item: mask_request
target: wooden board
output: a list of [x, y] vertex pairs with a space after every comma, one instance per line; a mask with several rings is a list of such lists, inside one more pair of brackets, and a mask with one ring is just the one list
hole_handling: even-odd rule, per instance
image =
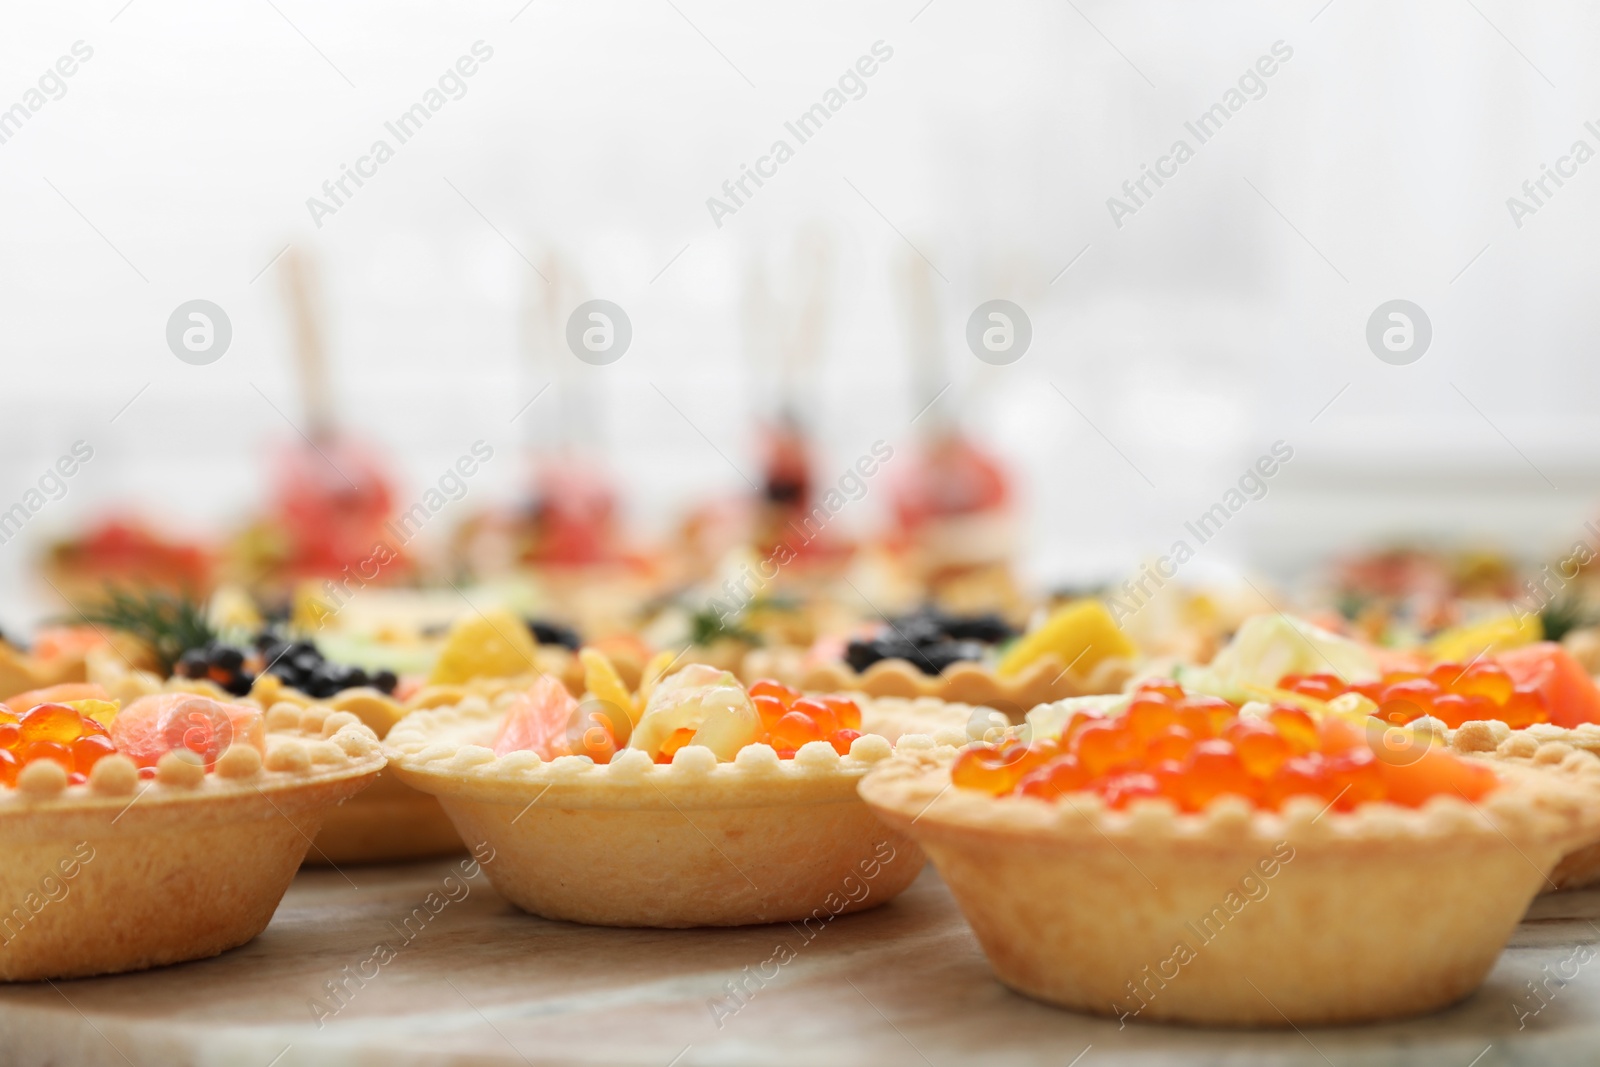
[[[947, 892], [930, 869], [903, 897], [885, 908], [835, 920], [809, 939], [789, 925], [724, 930], [638, 931], [591, 928], [534, 919], [506, 905], [482, 875], [467, 881], [449, 861], [394, 867], [303, 871], [262, 937], [216, 959], [134, 975], [0, 988], [0, 1064], [17, 1065], [296, 1067], [329, 1064], [638, 1064], [656, 1067], [703, 1065], [992, 1064], [1096, 1067], [1105, 1064], [1501, 1065], [1600, 1062], [1600, 962], [1575, 963], [1577, 946], [1600, 942], [1600, 892], [1574, 892], [1538, 899], [1482, 990], [1452, 1010], [1404, 1024], [1299, 1033], [1207, 1031], [1088, 1018], [1048, 1008], [997, 984]], [[1525, 986], [1561, 969], [1569, 980], [1550, 980], [1541, 1006]], [[728, 983], [742, 981], [750, 992], [742, 1007], [728, 997]], [[343, 1005], [325, 986], [344, 978]]]

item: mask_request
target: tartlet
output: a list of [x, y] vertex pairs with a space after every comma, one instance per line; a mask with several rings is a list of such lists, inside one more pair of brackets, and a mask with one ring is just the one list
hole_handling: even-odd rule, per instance
[[[356, 714], [382, 738], [410, 711], [450, 704], [471, 696], [489, 699], [528, 686], [537, 676], [557, 676], [570, 691], [582, 692], [584, 670], [571, 646], [577, 643], [576, 634], [542, 623], [532, 623], [500, 608], [462, 616], [451, 628], [427, 681], [401, 699], [369, 687], [348, 689], [326, 700], [329, 706]], [[414, 789], [387, 773], [351, 803], [332, 812], [307, 863], [395, 862], [461, 853], [466, 847], [436, 798]], [[265, 706], [276, 699], [308, 704], [312, 699], [292, 687], [273, 685], [277, 680], [269, 675], [258, 679], [252, 692]], [[617, 665], [623, 676], [638, 680], [639, 665], [621, 656]]]
[[824, 692], [857, 691], [876, 697], [926, 698], [1003, 710], [1014, 723], [1037, 704], [1086, 695], [1118, 692], [1132, 675], [1137, 652], [1099, 601], [1085, 600], [1065, 604], [1032, 630], [1020, 636], [997, 615], [953, 615], [931, 607], [882, 623], [874, 636], [850, 641], [839, 657], [753, 651], [745, 660], [746, 675], [772, 673], [806, 690]]
[[[354, 714], [381, 738], [410, 710], [453, 702], [473, 693], [487, 697], [525, 685], [540, 674], [555, 674], [580, 690], [584, 671], [569, 646], [577, 644], [577, 634], [546, 622], [526, 620], [503, 609], [461, 616], [431, 651], [432, 671], [400, 679], [392, 669], [363, 670], [341, 660], [383, 657], [378, 639], [366, 647], [347, 639], [330, 643], [347, 654], [337, 662], [328, 660], [321, 646], [304, 635], [316, 632], [317, 611], [307, 612], [310, 627], [294, 638], [275, 628], [264, 628], [248, 600], [210, 614], [232, 616], [225, 641], [193, 603], [176, 600], [144, 601], [124, 596], [120, 614], [106, 619], [108, 625], [145, 626], [144, 657], [110, 646], [92, 648], [87, 655], [87, 678], [111, 697], [127, 701], [158, 692], [190, 692], [221, 701], [239, 700], [267, 710], [281, 703], [303, 708], [318, 705]], [[384, 775], [355, 801], [332, 812], [306, 862], [316, 864], [405, 861], [459, 853], [465, 848], [436, 800]], [[166, 640], [169, 671], [161, 671], [161, 659], [147, 654], [152, 640]], [[170, 618], [164, 628], [150, 628], [148, 618], [164, 614]], [[624, 656], [620, 664], [624, 673], [637, 670]]]
[[6, 945], [0, 952], [0, 980], [21, 981], [117, 973], [212, 956], [251, 940], [265, 928], [328, 812], [369, 784], [385, 763], [378, 740], [355, 716], [315, 707], [292, 716], [285, 708], [266, 715], [265, 753], [240, 740], [223, 752], [210, 772], [195, 758], [168, 751], [147, 779], [120, 753], [97, 761], [85, 782], [71, 785], [61, 765], [44, 759], [22, 767], [15, 788], [0, 788], [0, 844], [7, 860], [0, 868], [0, 897], [11, 909], [2, 922]]
[[[464, 851], [465, 846], [436, 798], [412, 789], [386, 770], [353, 800], [330, 811], [304, 861], [311, 865], [399, 862], [446, 856]], [[375, 690], [349, 689], [325, 701], [318, 702], [294, 689], [279, 685], [269, 676], [258, 681], [251, 694], [271, 709], [324, 707], [358, 717], [381, 741], [409, 711], [409, 706]], [[441, 694], [418, 694], [422, 701], [438, 698]]]
[[[904, 833], [881, 825], [856, 794], [856, 785], [873, 765], [891, 755], [894, 744], [870, 732], [854, 738], [844, 756], [825, 740], [804, 743], [785, 760], [767, 743], [746, 744], [728, 761], [698, 742], [680, 745], [664, 763], [640, 748], [621, 749], [607, 764], [576, 754], [547, 760], [527, 749], [497, 756], [492, 746], [507, 716], [508, 693], [497, 710], [481, 697], [410, 715], [391, 732], [386, 744], [395, 774], [413, 788], [436, 795], [466, 841], [489, 843], [498, 858], [487, 870], [497, 890], [519, 907], [541, 917], [598, 925], [673, 928], [797, 921], [861, 910], [886, 902], [909, 885], [923, 866], [923, 855]], [[902, 747], [933, 743], [921, 735], [901, 739]]]
[[[387, 774], [380, 774], [373, 784], [350, 801], [329, 811], [305, 862], [314, 866], [370, 862], [397, 862], [455, 854], [465, 848], [435, 799], [410, 789]], [[470, 686], [428, 686], [404, 702], [371, 687], [350, 688], [320, 700], [288, 685], [272, 674], [261, 674], [245, 697], [234, 697], [207, 679], [163, 678], [149, 671], [131, 670], [115, 656], [92, 658], [90, 676], [109, 696], [126, 702], [158, 692], [188, 692], [222, 701], [237, 700], [254, 704], [270, 712], [282, 706], [300, 713], [312, 707], [349, 714], [365, 725], [380, 740], [412, 707], [459, 698], [474, 690], [494, 692], [507, 683], [488, 679]]]
[[998, 737], [1011, 722], [1010, 717], [994, 707], [942, 701], [932, 697], [901, 698], [897, 697], [872, 697], [858, 692], [841, 694], [854, 699], [861, 705], [863, 717], [862, 732], [881, 736], [895, 743], [903, 737], [920, 735], [938, 739], [942, 743], [958, 745]]
[[[1460, 754], [1542, 771], [1559, 770], [1572, 751], [1600, 756], [1600, 724], [1586, 723], [1570, 728], [1538, 723], [1516, 731], [1497, 721], [1468, 723], [1444, 734], [1451, 748]], [[1542, 885], [1541, 892], [1591, 887], [1600, 882], [1600, 837], [1575, 848], [1564, 856]]]
[[[1371, 665], [1356, 658], [1357, 648], [1341, 660], [1346, 676], [1327, 673], [1290, 674], [1277, 681], [1274, 693], [1303, 696], [1311, 703], [1372, 715], [1375, 730], [1383, 723], [1425, 731], [1460, 754], [1545, 769], [1566, 746], [1600, 755], [1600, 691], [1581, 665], [1562, 646], [1552, 643], [1527, 644], [1497, 652], [1479, 642], [1466, 662], [1415, 663], [1378, 675]], [[1544, 884], [1544, 891], [1590, 886], [1600, 881], [1600, 840], [1581, 843], [1557, 867]]]
[[903, 659], [881, 660], [859, 673], [843, 662], [820, 663], [794, 673], [795, 684], [810, 692], [860, 692], [872, 697], [923, 698], [945, 703], [992, 707], [1006, 712], [1014, 722], [1020, 722], [1022, 714], [1039, 704], [1090, 694], [1114, 693], [1120, 690], [1133, 674], [1133, 662], [1123, 659], [1105, 660], [1083, 674], [1072, 671], [1056, 656], [1042, 657], [1013, 676], [1002, 676], [986, 664], [959, 661], [935, 675], [927, 675]]
[[[861, 794], [885, 822], [916, 839], [948, 884], [1002, 983], [1051, 1004], [1100, 1015], [1226, 1026], [1307, 1026], [1372, 1021], [1428, 1012], [1458, 1000], [1479, 986], [1530, 902], [1566, 852], [1600, 832], [1600, 760], [1565, 746], [1538, 747], [1530, 759], [1544, 770], [1506, 764], [1494, 766], [1495, 783], [1479, 799], [1435, 794], [1415, 805], [1296, 794], [1263, 808], [1240, 796], [1216, 795], [1192, 808], [1151, 793], [1162, 775], [1194, 773], [1161, 766], [1122, 793], [1069, 790], [995, 794], [955, 784], [957, 749], [905, 751], [882, 763], [862, 782]], [[1483, 784], [1483, 765], [1451, 760], [1451, 766]]]
[[[1328, 709], [1371, 716], [1369, 728], [1380, 735], [1388, 725], [1426, 733], [1461, 755], [1543, 768], [1530, 760], [1539, 746], [1557, 741], [1600, 755], [1600, 687], [1565, 646], [1536, 640], [1511, 618], [1458, 628], [1434, 639], [1426, 649], [1407, 651], [1374, 648], [1287, 616], [1258, 616], [1248, 620], [1207, 668], [1178, 667], [1174, 673], [1185, 683], [1231, 699], [1290, 699], [1311, 710]], [[1600, 840], [1577, 845], [1543, 884], [1545, 892], [1600, 884]]]

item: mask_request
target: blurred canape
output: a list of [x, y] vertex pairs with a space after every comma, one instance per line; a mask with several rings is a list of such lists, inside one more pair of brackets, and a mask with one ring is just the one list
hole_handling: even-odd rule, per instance
[[50, 544], [43, 561], [42, 574], [58, 594], [73, 605], [90, 605], [100, 601], [107, 586], [152, 589], [206, 596], [214, 582], [215, 563], [213, 551], [198, 541], [179, 539], [160, 532], [133, 515], [113, 515], [100, 520], [78, 535]]

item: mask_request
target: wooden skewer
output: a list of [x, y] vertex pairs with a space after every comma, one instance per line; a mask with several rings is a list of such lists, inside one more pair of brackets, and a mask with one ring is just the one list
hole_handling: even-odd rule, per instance
[[780, 380], [786, 403], [802, 407], [802, 394], [813, 391], [821, 369], [822, 349], [828, 321], [828, 301], [832, 280], [832, 243], [828, 235], [820, 229], [809, 229], [797, 238], [794, 254], [796, 268], [794, 280], [796, 317], [783, 348], [783, 363]]
[[295, 356], [298, 368], [307, 436], [315, 443], [327, 442], [334, 436], [335, 424], [326, 357], [317, 305], [315, 271], [309, 255], [298, 247], [291, 247], [284, 259], [284, 289], [293, 328]]
[[932, 274], [928, 265], [920, 256], [908, 253], [902, 262], [902, 275], [905, 281], [908, 343], [910, 359], [913, 402], [922, 414], [917, 418], [923, 437], [934, 437], [948, 431], [953, 420], [946, 414], [949, 404], [930, 404], [950, 383], [948, 362], [941, 339], [938, 306], [932, 284]]

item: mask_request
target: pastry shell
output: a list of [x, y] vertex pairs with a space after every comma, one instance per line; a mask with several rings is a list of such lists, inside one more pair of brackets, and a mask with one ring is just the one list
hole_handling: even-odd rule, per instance
[[436, 798], [405, 785], [391, 771], [378, 774], [371, 786], [346, 803], [329, 811], [304, 862], [306, 866], [342, 866], [348, 864], [403, 862], [455, 855], [466, 850], [458, 833]]
[[[466, 851], [459, 834], [435, 797], [412, 788], [386, 772], [351, 801], [330, 810], [304, 863], [314, 866], [400, 862], [446, 856]], [[452, 704], [473, 695], [490, 700], [505, 692], [526, 688], [537, 675], [531, 674], [509, 678], [485, 677], [455, 684], [429, 684], [403, 701], [370, 687], [351, 688], [328, 698], [316, 698], [284, 684], [272, 674], [259, 675], [248, 697], [233, 697], [211, 681], [175, 677], [164, 680], [149, 671], [130, 669], [124, 656], [104, 654], [91, 663], [90, 677], [126, 703], [146, 694], [167, 691], [193, 692], [223, 701], [246, 701], [268, 710], [284, 703], [303, 709], [315, 706], [353, 713], [383, 738], [402, 717], [414, 710]], [[539, 646], [559, 665], [562, 682], [571, 690], [581, 693], [583, 673], [578, 658], [547, 646]]]
[[[403, 862], [463, 853], [464, 845], [436, 798], [408, 787], [387, 770], [351, 801], [330, 811], [304, 863], [313, 866], [337, 866], [345, 864]], [[260, 679], [251, 695], [261, 700], [274, 699], [273, 708], [285, 705], [307, 708], [316, 705], [355, 714], [374, 729], [381, 740], [397, 721], [420, 703], [400, 703], [378, 691], [362, 688], [347, 690], [320, 702], [290, 687], [264, 686]], [[426, 690], [418, 695], [423, 702], [450, 694]]]
[[1530, 902], [1565, 851], [1600, 832], [1600, 759], [1563, 756], [1554, 775], [1509, 766], [1497, 769], [1507, 783], [1477, 804], [1441, 796], [1416, 809], [1371, 803], [1349, 813], [1324, 811], [1316, 799], [1292, 800], [1282, 813], [1257, 811], [1241, 800], [1225, 797], [1201, 814], [1181, 814], [1162, 800], [1136, 803], [1126, 812], [1109, 811], [1094, 794], [1070, 794], [1055, 804], [1024, 796], [998, 797], [950, 786], [954, 748], [903, 754], [880, 765], [862, 784], [861, 794], [886, 822], [917, 839], [950, 888], [1001, 982], [1022, 993], [1059, 1006], [1100, 1015], [1225, 1026], [1304, 1026], [1373, 1021], [1428, 1012], [1463, 998], [1482, 982]]
[[376, 735], [352, 716], [319, 709], [291, 724], [269, 722], [266, 759], [250, 746], [234, 746], [209, 774], [196, 762], [168, 753], [153, 780], [138, 779], [132, 763], [119, 754], [102, 758], [87, 784], [69, 785], [57, 765], [24, 767], [16, 789], [0, 789], [0, 973], [0, 980], [17, 981], [116, 973], [213, 956], [249, 941], [266, 927], [328, 811], [369, 784], [385, 763]]
[[[308, 865], [397, 862], [452, 855], [465, 849], [436, 799], [399, 783], [391, 774], [381, 774], [374, 783], [351, 800], [330, 810], [305, 861]], [[124, 664], [105, 656], [90, 675], [115, 697], [128, 702], [147, 694], [168, 691], [191, 692], [221, 701], [250, 703], [269, 711], [282, 705], [297, 709], [299, 714], [314, 706], [353, 714], [374, 731], [379, 740], [411, 709], [460, 698], [470, 692], [498, 693], [514, 684], [500, 679], [476, 681], [469, 686], [427, 687], [405, 703], [369, 687], [352, 688], [320, 701], [266, 673], [257, 679], [248, 697], [231, 696], [213, 682], [176, 677], [164, 680], [147, 671], [129, 671]]]
[[907, 735], [925, 735], [948, 745], [961, 745], [970, 741], [992, 739], [1005, 731], [1011, 722], [1004, 713], [990, 707], [946, 702], [930, 697], [903, 698], [889, 697], [872, 697], [856, 691], [839, 694], [854, 700], [862, 710], [861, 732], [878, 734], [893, 742]]
[[[437, 795], [465, 842], [492, 847], [496, 859], [484, 866], [497, 890], [517, 906], [541, 917], [610, 926], [683, 928], [792, 921], [877, 907], [904, 890], [921, 870], [925, 858], [905, 834], [880, 824], [855, 791], [872, 764], [890, 756], [894, 747], [885, 737], [865, 733], [843, 758], [824, 742], [807, 743], [788, 761], [763, 744], [746, 746], [732, 762], [718, 762], [710, 750], [692, 745], [679, 750], [670, 765], [656, 765], [642, 751], [626, 750], [606, 766], [572, 755], [546, 762], [527, 750], [497, 757], [489, 747], [502, 715], [480, 698], [469, 698], [452, 707], [414, 713], [395, 728], [386, 743], [394, 773], [410, 786]], [[932, 745], [930, 737], [919, 736], [900, 743]]]
[[1105, 659], [1084, 675], [1072, 671], [1057, 657], [1050, 654], [1031, 664], [1014, 676], [1001, 676], [989, 665], [973, 662], [957, 662], [937, 675], [927, 675], [904, 659], [883, 659], [859, 673], [841, 660], [784, 671], [780, 657], [762, 658], [759, 650], [745, 659], [744, 676], [772, 673], [786, 683], [811, 692], [859, 691], [873, 697], [929, 698], [955, 704], [992, 707], [1003, 711], [1014, 724], [1020, 724], [1026, 712], [1037, 705], [1079, 696], [1119, 692], [1134, 672], [1134, 663], [1124, 659]]
[[[1571, 751], [1578, 751], [1600, 755], [1600, 724], [1585, 723], [1571, 729], [1549, 724], [1537, 724], [1521, 729], [1513, 729], [1498, 721], [1465, 723], [1458, 729], [1446, 733], [1451, 746], [1458, 754], [1536, 768], [1558, 766]], [[1589, 887], [1600, 883], [1600, 832], [1593, 840], [1579, 846], [1563, 857], [1544, 885], [1543, 892]]]

